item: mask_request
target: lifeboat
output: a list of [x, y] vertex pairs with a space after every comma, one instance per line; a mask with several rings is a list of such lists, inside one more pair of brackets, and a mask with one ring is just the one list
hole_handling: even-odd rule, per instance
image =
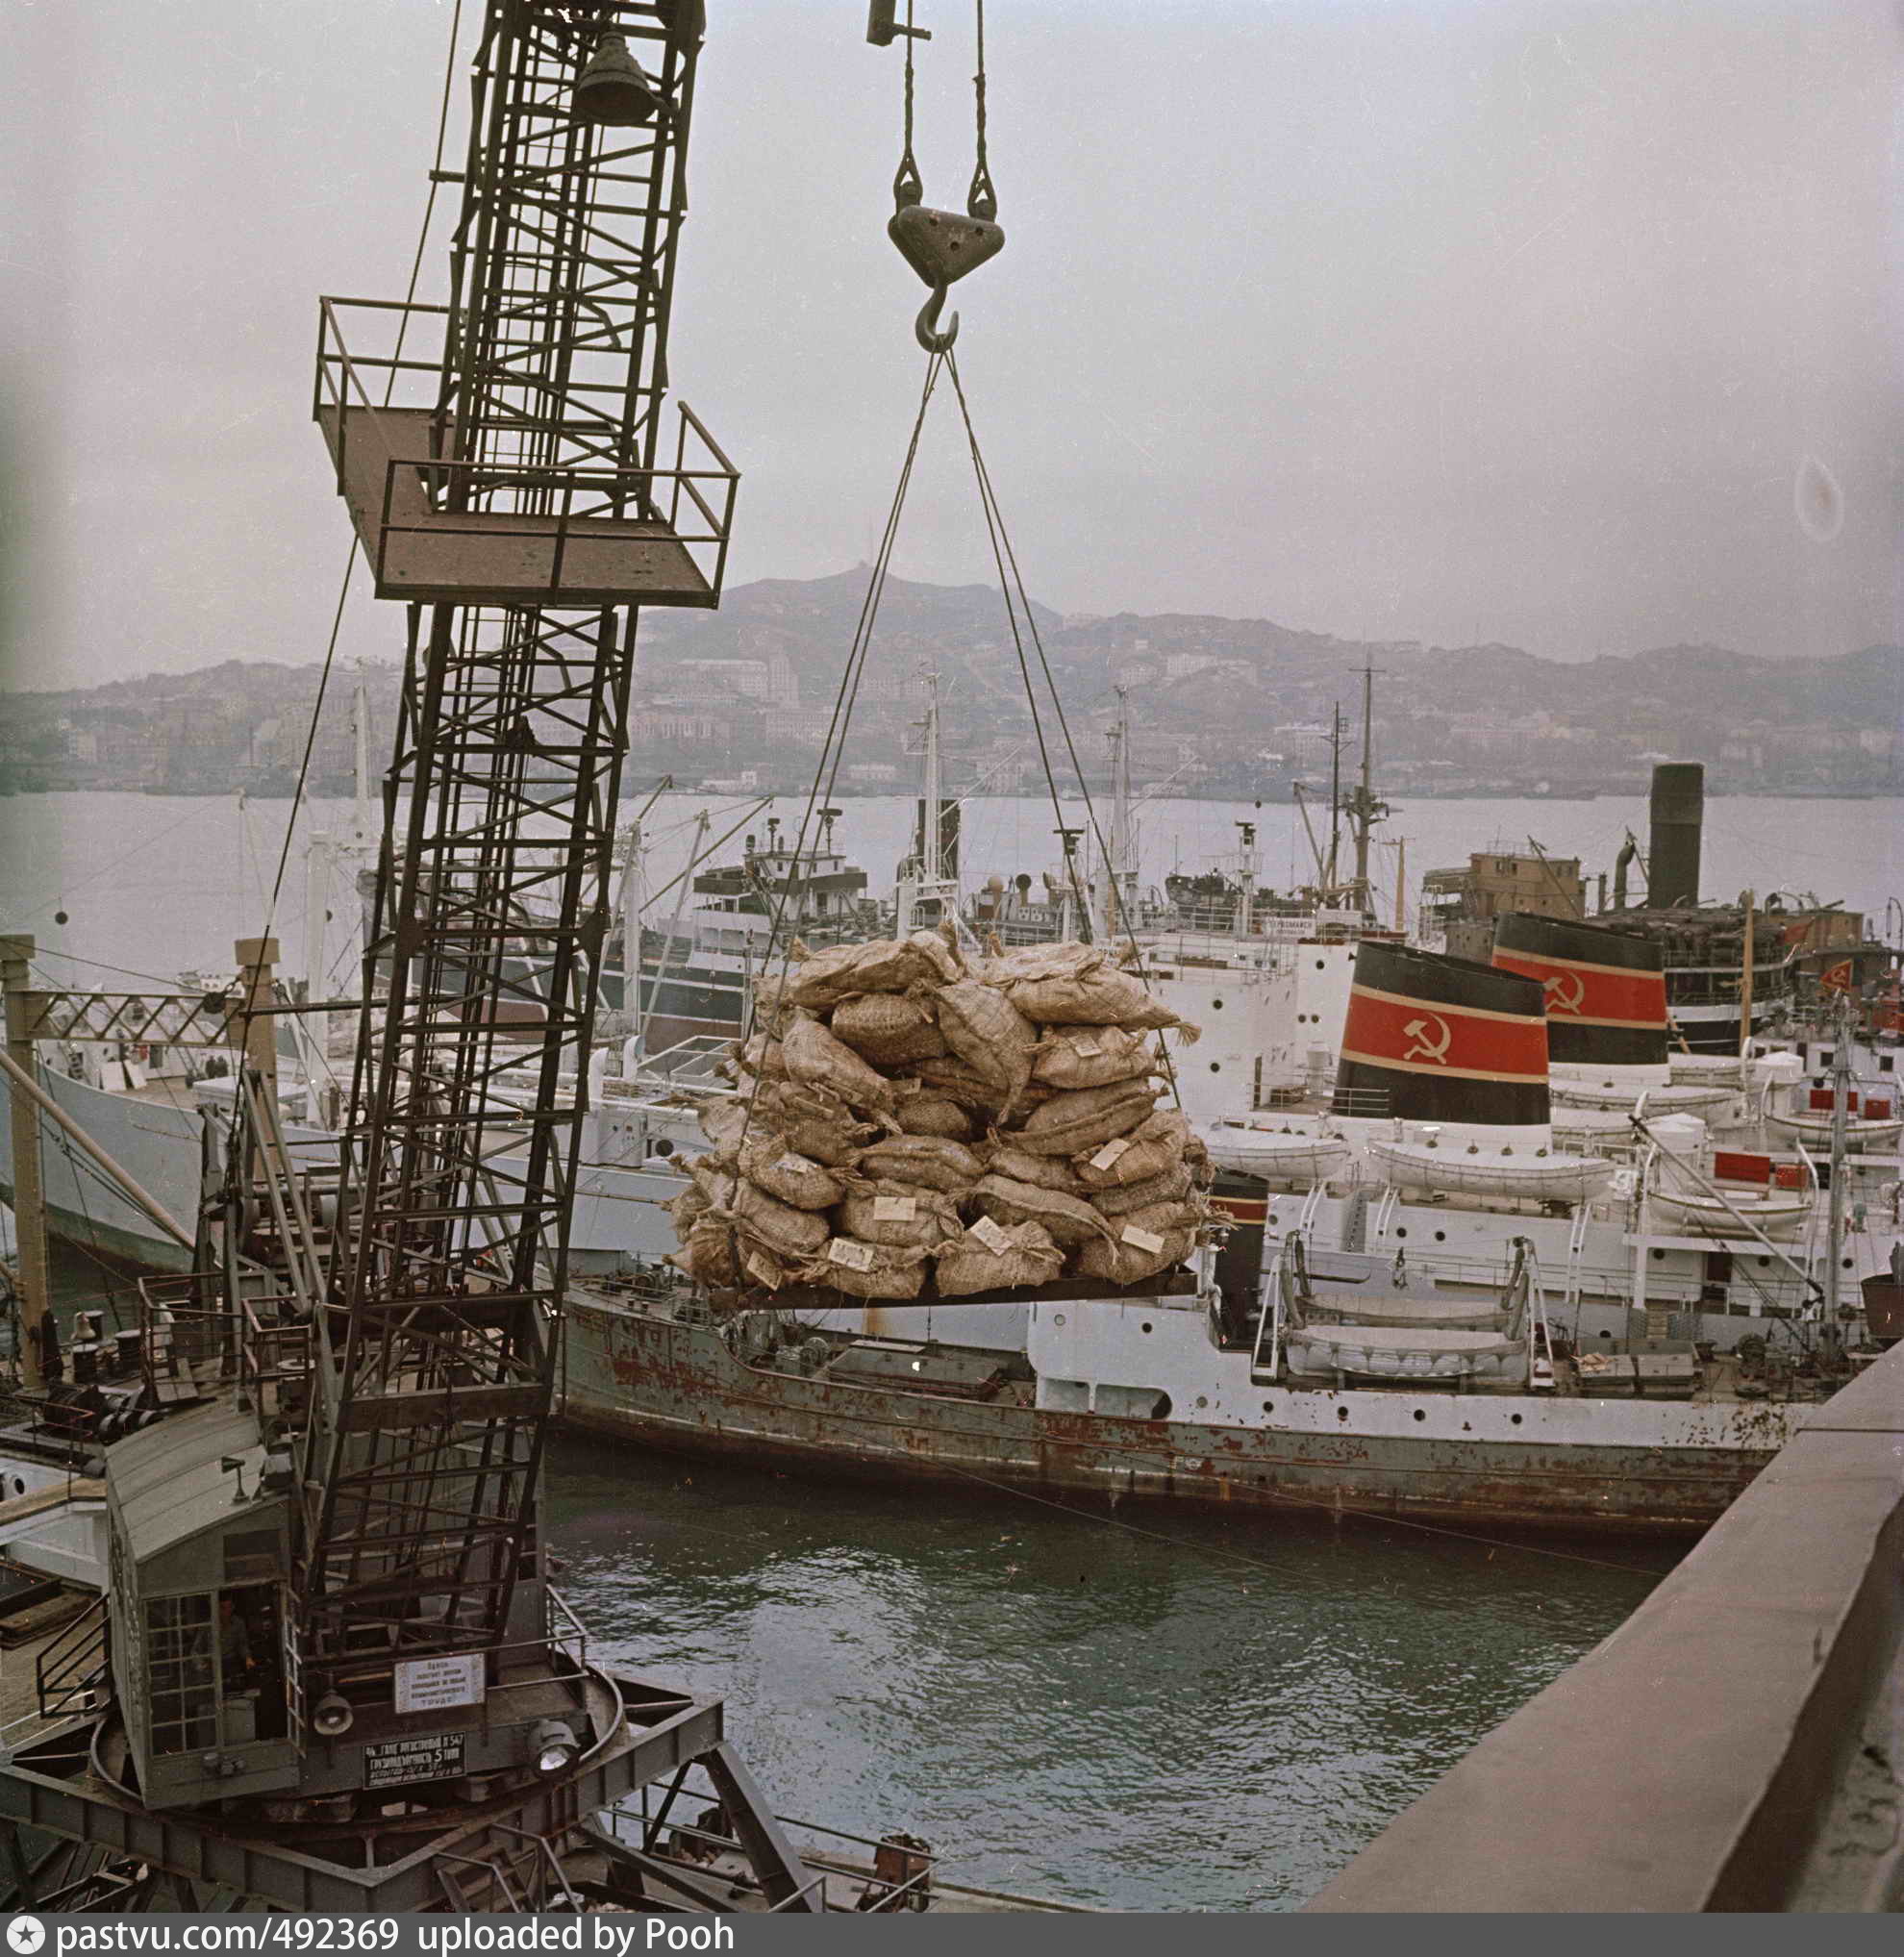
[[1721, 1107], [1737, 1099], [1738, 1089], [1720, 1084], [1677, 1083], [1665, 1086], [1641, 1087], [1613, 1079], [1590, 1080], [1556, 1077], [1550, 1082], [1554, 1100], [1568, 1107], [1626, 1111], [1634, 1109], [1643, 1093], [1647, 1114], [1691, 1114], [1707, 1108]]
[[1339, 1137], [1290, 1129], [1276, 1130], [1224, 1123], [1210, 1126], [1202, 1133], [1212, 1160], [1219, 1169], [1270, 1181], [1326, 1181], [1345, 1165], [1350, 1151]]
[[1389, 1180], [1401, 1188], [1575, 1202], [1596, 1197], [1611, 1185], [1616, 1167], [1611, 1160], [1543, 1149], [1484, 1148], [1477, 1145], [1467, 1149], [1420, 1142], [1370, 1141], [1367, 1154], [1386, 1170]]
[[1756, 1193], [1727, 1192], [1725, 1200], [1700, 1192], [1656, 1188], [1651, 1192], [1652, 1203], [1682, 1226], [1698, 1233], [1734, 1237], [1750, 1234], [1741, 1229], [1741, 1220], [1767, 1236], [1790, 1235], [1801, 1227], [1813, 1212], [1813, 1197], [1809, 1191], [1773, 1190]]
[[[1815, 1152], [1828, 1153], [1835, 1139], [1831, 1113], [1789, 1110], [1768, 1112], [1767, 1119], [1773, 1127], [1800, 1142]], [[1844, 1125], [1845, 1145], [1852, 1147], [1895, 1142], [1904, 1131], [1904, 1116], [1875, 1119], [1860, 1115], [1847, 1115]]]

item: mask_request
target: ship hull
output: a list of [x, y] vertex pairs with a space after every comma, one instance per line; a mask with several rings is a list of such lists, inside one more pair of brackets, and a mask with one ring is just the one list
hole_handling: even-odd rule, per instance
[[[561, 1415], [570, 1428], [662, 1449], [804, 1471], [991, 1487], [1119, 1501], [1139, 1499], [1239, 1512], [1360, 1514], [1459, 1524], [1686, 1536], [1703, 1530], [1738, 1496], [1784, 1442], [1783, 1421], [1767, 1417], [1760, 1447], [1485, 1442], [1459, 1431], [1482, 1396], [1421, 1395], [1436, 1423], [1419, 1438], [1344, 1428], [1305, 1433], [1292, 1426], [1234, 1427], [1041, 1410], [1033, 1406], [859, 1385], [742, 1365], [712, 1326], [572, 1297], [565, 1311]], [[1394, 1395], [1275, 1391], [1273, 1398], [1347, 1407]]]

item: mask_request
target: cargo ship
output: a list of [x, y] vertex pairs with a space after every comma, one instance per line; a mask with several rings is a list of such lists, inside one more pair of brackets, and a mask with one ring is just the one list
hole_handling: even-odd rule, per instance
[[[1633, 1189], [1615, 1194], [1616, 1160], [1556, 1142], [1549, 1095], [1545, 983], [1538, 977], [1366, 939], [1356, 949], [1329, 1138], [1312, 1130], [1301, 1167], [1261, 1160], [1217, 1183], [1224, 1240], [1145, 1287], [1128, 1290], [1064, 1280], [1023, 1292], [879, 1304], [819, 1289], [699, 1292], [656, 1269], [570, 1291], [565, 1310], [561, 1406], [572, 1426], [685, 1452], [1120, 1501], [1146, 1498], [1281, 1512], [1295, 1508], [1533, 1528], [1689, 1532], [1709, 1524], [1861, 1362], [1859, 1289], [1742, 1231], [1702, 1235], [1656, 1201], [1683, 1186], [1661, 1149]], [[1738, 1275], [1739, 1301], [1713, 1285], [1714, 1255], [1732, 1256], [1737, 1236], [1768, 1268]], [[1618, 1259], [1582, 1258], [1591, 1227]]]

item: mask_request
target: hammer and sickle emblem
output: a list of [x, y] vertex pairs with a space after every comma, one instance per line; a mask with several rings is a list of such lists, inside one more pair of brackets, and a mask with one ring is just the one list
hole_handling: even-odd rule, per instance
[[1585, 987], [1583, 978], [1576, 972], [1561, 971], [1546, 979], [1543, 986], [1549, 1013], [1579, 1014], [1583, 1002]]
[[1440, 1016], [1430, 1014], [1408, 1022], [1403, 1031], [1414, 1042], [1404, 1054], [1404, 1060], [1412, 1061], [1421, 1059], [1444, 1066], [1451, 1041], [1451, 1030], [1446, 1021]]

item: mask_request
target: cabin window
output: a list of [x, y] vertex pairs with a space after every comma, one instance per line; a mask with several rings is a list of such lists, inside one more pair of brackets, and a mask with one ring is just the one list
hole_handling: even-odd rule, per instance
[[214, 1744], [215, 1661], [212, 1632], [214, 1599], [208, 1593], [150, 1600], [146, 1607], [147, 1660], [150, 1688], [152, 1751], [156, 1754], [176, 1754]]

